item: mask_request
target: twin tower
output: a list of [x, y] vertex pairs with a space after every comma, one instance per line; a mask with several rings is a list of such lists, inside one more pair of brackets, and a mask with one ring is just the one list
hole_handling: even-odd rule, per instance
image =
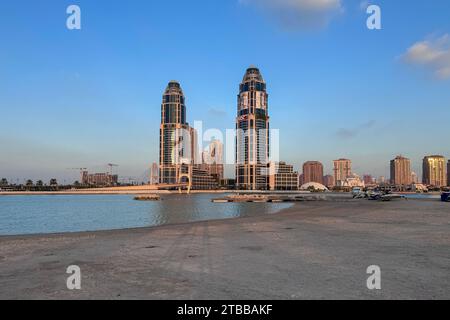
[[[247, 190], [264, 190], [268, 188], [268, 176], [267, 172], [270, 146], [269, 133], [268, 97], [266, 89], [266, 84], [258, 68], [251, 66], [246, 72], [240, 85], [237, 104], [235, 164], [236, 176], [236, 188]], [[198, 138], [196, 131], [186, 122], [186, 108], [184, 95], [179, 83], [175, 81], [170, 81], [164, 93], [161, 109], [160, 144], [160, 184], [173, 184], [197, 181], [196, 177], [186, 175], [187, 171], [191, 175], [197, 170], [191, 170], [200, 164], [197, 147]], [[191, 187], [196, 188], [195, 183]]]

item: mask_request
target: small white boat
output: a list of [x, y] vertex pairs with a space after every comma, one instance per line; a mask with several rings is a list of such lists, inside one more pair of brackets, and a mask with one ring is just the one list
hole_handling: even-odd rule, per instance
[[227, 203], [230, 201], [226, 199], [213, 199], [212, 202], [215, 203]]

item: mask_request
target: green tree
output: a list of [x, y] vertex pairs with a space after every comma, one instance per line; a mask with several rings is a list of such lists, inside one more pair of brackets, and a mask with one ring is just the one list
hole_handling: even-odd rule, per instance
[[50, 186], [58, 186], [58, 184], [57, 179], [53, 178], [50, 180]]
[[43, 181], [42, 180], [38, 180], [36, 183], [36, 186], [41, 187], [43, 186]]
[[30, 179], [29, 178], [26, 182], [26, 186], [29, 187], [33, 186], [33, 181]]
[[6, 178], [2, 178], [0, 182], [0, 186], [8, 186], [8, 182]]

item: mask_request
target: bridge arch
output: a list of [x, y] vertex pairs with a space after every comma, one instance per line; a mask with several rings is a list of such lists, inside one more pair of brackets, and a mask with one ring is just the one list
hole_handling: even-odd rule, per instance
[[[190, 175], [186, 173], [183, 173], [179, 175], [179, 179], [178, 183], [180, 184], [184, 183], [183, 178], [186, 178], [188, 182], [187, 187], [187, 193], [189, 194], [191, 190], [192, 184], [191, 177]], [[182, 186], [180, 186], [179, 189], [179, 193], [182, 193]]]
[[[178, 169], [178, 182], [180, 185], [185, 183], [183, 180], [183, 179], [187, 180], [187, 193], [189, 194], [191, 190], [192, 186], [192, 171], [193, 173], [192, 166], [190, 165], [186, 166], [179, 166]], [[183, 186], [180, 186], [179, 189], [179, 193], [182, 193], [182, 190]], [[187, 172], [182, 169], [184, 169], [188, 168]]]

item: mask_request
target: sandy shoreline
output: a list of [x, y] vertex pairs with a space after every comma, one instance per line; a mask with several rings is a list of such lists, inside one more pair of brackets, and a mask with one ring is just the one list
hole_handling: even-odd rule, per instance
[[[299, 203], [277, 214], [263, 216], [189, 223], [145, 228], [43, 235], [7, 236], [0, 237], [0, 299], [199, 299], [382, 299], [449, 299], [450, 293], [450, 205], [436, 201], [404, 201], [384, 203], [364, 201], [344, 202], [336, 201]], [[366, 268], [374, 263], [382, 269], [382, 291], [369, 291], [366, 287]], [[79, 265], [82, 271], [82, 290], [72, 292], [66, 288], [66, 268], [70, 265]]]

